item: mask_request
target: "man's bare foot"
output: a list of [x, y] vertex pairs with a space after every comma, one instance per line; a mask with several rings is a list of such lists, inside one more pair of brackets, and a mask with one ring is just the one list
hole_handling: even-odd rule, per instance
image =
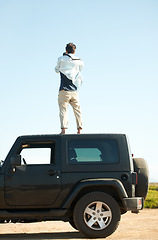
[[81, 133], [81, 129], [83, 128], [78, 128], [77, 134], [80, 134]]
[[62, 130], [60, 134], [65, 134], [65, 128], [62, 128]]

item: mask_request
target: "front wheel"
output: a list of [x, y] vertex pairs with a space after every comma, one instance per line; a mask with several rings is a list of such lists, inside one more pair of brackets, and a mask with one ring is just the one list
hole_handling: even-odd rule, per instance
[[110, 235], [117, 229], [120, 219], [120, 210], [118, 205], [114, 198], [113, 198], [109, 195], [103, 192], [92, 192], [83, 196], [77, 203], [74, 210], [74, 220], [75, 224], [80, 232], [81, 232], [88, 237], [97, 238], [102, 237], [106, 237]]

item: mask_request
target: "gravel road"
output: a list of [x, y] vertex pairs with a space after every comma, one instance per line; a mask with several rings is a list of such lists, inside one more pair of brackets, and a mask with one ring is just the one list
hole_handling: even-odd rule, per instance
[[[88, 240], [84, 236], [74, 229], [68, 223], [53, 221], [52, 222], [32, 223], [15, 223], [17, 224], [10, 223], [0, 224], [0, 240], [10, 240], [14, 239], [19, 240], [30, 239], [30, 240], [34, 239], [38, 240], [40, 239], [45, 240], [52, 239], [59, 239], [57, 240], [67, 239], [78, 240], [76, 239]], [[144, 209], [138, 214], [133, 214], [129, 212], [123, 215], [122, 215], [119, 227], [118, 228], [115, 233], [108, 237], [106, 239], [109, 240], [134, 240], [138, 239], [143, 240], [158, 240], [158, 209]], [[101, 238], [100, 240], [105, 239], [105, 238]]]

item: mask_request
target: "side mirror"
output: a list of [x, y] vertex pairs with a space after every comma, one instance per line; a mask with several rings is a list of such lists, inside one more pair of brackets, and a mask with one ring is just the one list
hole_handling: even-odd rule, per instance
[[15, 155], [15, 156], [11, 158], [11, 164], [13, 167], [18, 166], [22, 165], [21, 164], [21, 156], [22, 155], [19, 154]]

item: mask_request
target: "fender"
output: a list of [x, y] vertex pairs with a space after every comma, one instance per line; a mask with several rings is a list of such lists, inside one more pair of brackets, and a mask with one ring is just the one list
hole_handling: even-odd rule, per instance
[[123, 202], [123, 198], [128, 198], [128, 196], [124, 187], [122, 183], [117, 179], [85, 179], [87, 180], [83, 180], [78, 183], [77, 186], [75, 184], [74, 188], [64, 201], [62, 205], [62, 208], [69, 208], [74, 200], [81, 191], [89, 187], [93, 187], [93, 189], [97, 188], [98, 187], [104, 187], [106, 188], [107, 186], [113, 188], [118, 194], [118, 195]]

